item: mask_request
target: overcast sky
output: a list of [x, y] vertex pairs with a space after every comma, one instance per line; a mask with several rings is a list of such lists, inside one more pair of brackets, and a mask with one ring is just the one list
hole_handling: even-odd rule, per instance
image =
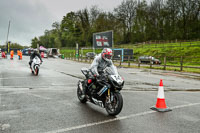
[[100, 8], [106, 11], [111, 11], [120, 4], [123, 0], [0, 0], [0, 45], [1, 45], [5, 44], [6, 40], [7, 33], [9, 20], [11, 21], [10, 32], [9, 37], [9, 41], [18, 43], [22, 45], [29, 45], [30, 47], [31, 39], [35, 37], [37, 37], [44, 34], [45, 29], [51, 29], [51, 27], [52, 23], [56, 21], [59, 22], [62, 20], [63, 16], [65, 16], [67, 12], [73, 11], [77, 11], [86, 7], [89, 8], [93, 5], [97, 5]]

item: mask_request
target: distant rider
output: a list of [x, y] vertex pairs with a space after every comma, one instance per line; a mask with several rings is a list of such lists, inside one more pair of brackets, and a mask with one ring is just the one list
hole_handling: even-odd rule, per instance
[[30, 61], [29, 62], [30, 68], [33, 61], [33, 60], [37, 55], [41, 61], [42, 62], [43, 62], [41, 57], [37, 50], [34, 50], [32, 54], [30, 56]]

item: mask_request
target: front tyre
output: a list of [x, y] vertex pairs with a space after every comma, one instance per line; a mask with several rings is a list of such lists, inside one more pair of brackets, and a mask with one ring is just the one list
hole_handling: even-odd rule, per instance
[[121, 94], [119, 93], [113, 93], [113, 100], [110, 102], [109, 103], [107, 99], [105, 103], [105, 108], [109, 115], [113, 116], [117, 115], [121, 112], [123, 105], [123, 99]]
[[[83, 82], [79, 81], [78, 83], [77, 92], [77, 96], [81, 103], [86, 103], [87, 101], [87, 100], [84, 94], [83, 93], [83, 89], [84, 85]], [[81, 89], [82, 86], [82, 91]]]
[[39, 68], [37, 66], [35, 70], [35, 75], [37, 76], [39, 73]]

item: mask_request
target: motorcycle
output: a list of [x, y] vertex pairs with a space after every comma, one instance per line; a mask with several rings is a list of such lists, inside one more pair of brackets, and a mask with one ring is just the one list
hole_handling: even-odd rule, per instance
[[39, 74], [39, 70], [41, 63], [41, 62], [38, 56], [36, 56], [33, 60], [31, 64], [31, 68], [32, 74], [35, 74], [37, 76]]
[[118, 115], [121, 111], [123, 106], [123, 99], [121, 94], [120, 91], [123, 88], [124, 84], [124, 79], [119, 75], [116, 67], [114, 67], [114, 71], [111, 67], [108, 67], [104, 69], [100, 77], [98, 78], [95, 77], [93, 72], [90, 70], [89, 70], [86, 68], [81, 69], [81, 72], [85, 75], [85, 79], [81, 81], [78, 82], [77, 95], [81, 103], [85, 103], [88, 101], [94, 104], [106, 109], [107, 113], [112, 116]]

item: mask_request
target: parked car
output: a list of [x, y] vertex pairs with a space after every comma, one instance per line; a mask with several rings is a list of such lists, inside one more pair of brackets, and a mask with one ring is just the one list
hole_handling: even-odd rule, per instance
[[60, 50], [56, 48], [49, 48], [47, 51], [47, 57], [51, 57], [58, 58], [60, 55], [61, 57]]
[[138, 60], [140, 64], [141, 63], [146, 63], [157, 64], [161, 64], [161, 61], [160, 60], [155, 58], [156, 57], [150, 56], [140, 56]]
[[86, 57], [89, 58], [94, 58], [96, 55], [96, 53], [92, 52], [88, 52], [87, 54], [86, 52]]

